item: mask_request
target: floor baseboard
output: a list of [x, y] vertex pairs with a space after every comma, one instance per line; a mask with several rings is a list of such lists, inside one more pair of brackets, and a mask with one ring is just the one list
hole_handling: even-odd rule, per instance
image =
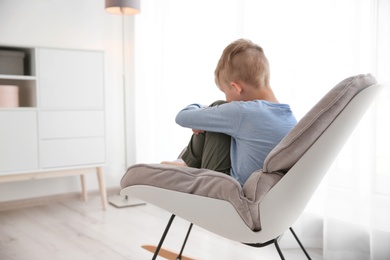
[[[79, 192], [74, 192], [70, 193], [67, 193], [40, 197], [25, 199], [8, 201], [0, 202], [0, 211], [7, 211], [31, 207], [46, 205], [50, 204], [70, 201], [79, 200], [83, 200], [83, 195]], [[118, 194], [121, 188], [107, 188], [107, 196]], [[88, 191], [88, 196], [100, 196], [100, 192], [97, 190], [93, 191]]]

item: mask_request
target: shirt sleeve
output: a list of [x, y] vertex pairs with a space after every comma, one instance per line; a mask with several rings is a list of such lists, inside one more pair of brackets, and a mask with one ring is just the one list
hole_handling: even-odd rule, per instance
[[175, 120], [177, 124], [183, 127], [200, 130], [213, 132], [217, 132], [227, 134], [234, 137], [238, 130], [239, 125], [242, 117], [242, 112], [240, 106], [236, 101], [227, 103], [211, 107], [203, 107], [198, 104], [192, 104], [188, 106], [182, 110], [178, 113]]

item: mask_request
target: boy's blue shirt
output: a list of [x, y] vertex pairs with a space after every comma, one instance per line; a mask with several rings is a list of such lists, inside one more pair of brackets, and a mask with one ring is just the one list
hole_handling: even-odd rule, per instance
[[192, 104], [180, 111], [176, 117], [176, 123], [184, 127], [193, 129], [223, 133], [231, 136], [231, 170], [230, 175], [243, 185], [250, 175], [255, 171], [263, 168], [263, 164], [267, 155], [296, 124], [296, 120], [288, 104], [273, 103], [262, 100], [255, 100], [253, 101], [234, 101], [220, 105], [206, 108], [198, 104]]

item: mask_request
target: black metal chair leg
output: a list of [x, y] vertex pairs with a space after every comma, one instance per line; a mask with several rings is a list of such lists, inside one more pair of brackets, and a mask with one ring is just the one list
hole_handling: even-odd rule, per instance
[[[168, 222], [163, 234], [161, 238], [154, 254], [152, 260], [156, 259], [164, 241], [166, 236], [175, 217], [175, 216], [176, 215], [172, 214]], [[272, 243], [274, 244], [279, 255], [281, 259], [281, 260], [285, 260], [284, 256], [282, 252], [278, 243], [278, 239], [279, 240], [281, 236], [280, 237], [262, 244], [246, 244], [248, 245], [256, 247], [262, 247], [268, 245]], [[180, 252], [176, 259], [181, 260], [182, 255], [190, 233], [192, 229], [193, 223], [191, 223], [188, 230], [184, 241]], [[310, 256], [297, 236], [292, 228], [291, 227], [289, 228], [295, 239], [308, 259], [311, 260]]]
[[168, 232], [173, 221], [175, 217], [175, 216], [176, 215], [172, 214], [169, 221], [168, 222], [168, 223], [161, 238], [154, 254], [152, 260], [155, 260], [157, 257], [163, 243]]
[[311, 260], [310, 256], [309, 255], [300, 241], [292, 228], [290, 226], [290, 230], [296, 240], [303, 251], [308, 259]]
[[181, 260], [182, 254], [184, 250], [184, 248], [186, 244], [190, 233], [193, 225], [193, 223], [191, 223], [188, 230], [184, 241], [180, 252], [176, 259], [177, 260]]
[[284, 255], [283, 255], [278, 243], [278, 238], [276, 239], [274, 239], [274, 244], [281, 259], [284, 260], [285, 260]]

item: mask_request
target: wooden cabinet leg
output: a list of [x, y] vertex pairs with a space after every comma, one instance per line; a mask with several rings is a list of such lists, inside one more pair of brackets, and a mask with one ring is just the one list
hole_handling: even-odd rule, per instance
[[88, 194], [86, 189], [85, 178], [85, 174], [82, 174], [80, 175], [81, 185], [83, 198], [86, 203], [88, 199]]
[[102, 201], [102, 204], [103, 210], [106, 210], [107, 200], [106, 188], [105, 186], [104, 173], [102, 167], [97, 167], [97, 174], [99, 186], [100, 193]]

